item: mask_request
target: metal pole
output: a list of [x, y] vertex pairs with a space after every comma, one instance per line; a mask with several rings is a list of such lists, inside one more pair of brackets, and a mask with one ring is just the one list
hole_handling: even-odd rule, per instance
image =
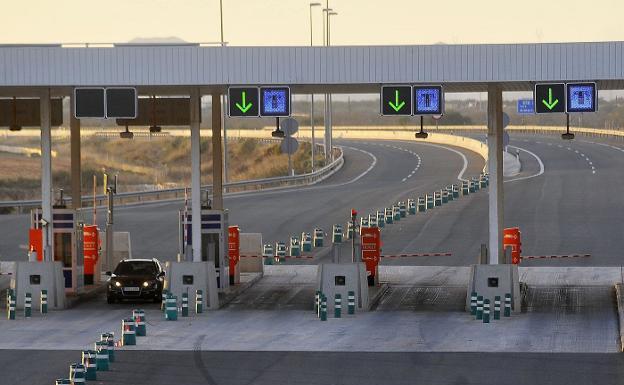
[[70, 122], [71, 162], [71, 174], [72, 206], [73, 209], [78, 209], [82, 207], [81, 194], [81, 149], [80, 126], [80, 120], [74, 117], [74, 99], [73, 94], [70, 97], [70, 114], [69, 118]]
[[106, 233], [106, 252], [105, 259], [106, 269], [104, 270], [111, 271], [113, 266], [111, 265], [113, 253], [113, 226], [114, 222], [113, 213], [113, 188], [109, 187], [107, 189], [107, 206]]
[[[311, 131], [311, 171], [314, 172], [315, 168], [315, 147], [314, 112], [314, 94], [312, 91], [311, 96], [311, 107], [310, 111]], [[313, 27], [312, 12], [312, 8], [314, 4], [319, 5], [321, 3], [310, 3], [309, 13], [310, 21], [310, 46], [313, 47]]]
[[41, 141], [41, 159], [42, 171], [41, 178], [42, 200], [42, 215], [41, 217], [45, 224], [42, 228], [42, 240], [43, 256], [42, 260], [47, 261], [54, 261], [53, 250], [53, 231], [52, 208], [52, 188], [51, 143], [50, 90], [46, 88], [42, 93], [40, 100]]
[[356, 250], [355, 243], [356, 233], [355, 222], [356, 222], [353, 218], [352, 221], [352, 235], [353, 233], [352, 240], [352, 263], [355, 263], [356, 259]]
[[[221, 122], [223, 129], [223, 153], [224, 151], [223, 160], [223, 179], [226, 184], [228, 180], [228, 146], [227, 139], [226, 116], [226, 110], [227, 109], [223, 108], [222, 119], [221, 117], [222, 122]], [[224, 40], [223, 11], [222, 0], [220, 0], [220, 37], [221, 47], [225, 46]], [[226, 104], [226, 97], [224, 94], [221, 98], [221, 103], [224, 107]], [[227, 102], [229, 103], [229, 99]]]
[[213, 200], [212, 208], [216, 210], [223, 210], [223, 186], [222, 167], [223, 163], [221, 135], [221, 101], [219, 92], [212, 94], [212, 122], [213, 172]]

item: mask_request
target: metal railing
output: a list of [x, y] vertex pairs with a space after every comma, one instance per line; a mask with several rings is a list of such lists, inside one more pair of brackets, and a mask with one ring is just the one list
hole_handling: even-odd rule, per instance
[[[335, 160], [322, 168], [313, 172], [292, 176], [284, 176], [261, 179], [224, 183], [224, 193], [239, 193], [314, 184], [328, 177], [341, 168], [344, 162], [342, 149], [334, 147]], [[190, 192], [190, 188], [172, 188], [166, 189], [130, 192], [121, 192], [114, 195], [114, 204], [119, 205], [183, 199], [186, 190]], [[5, 211], [14, 211], [18, 213], [41, 206], [41, 200], [21, 200], [17, 201], [0, 201], [0, 210]], [[106, 194], [95, 195], [95, 206], [106, 206], [107, 200]], [[94, 200], [93, 195], [82, 197], [83, 207], [92, 207]], [[212, 196], [212, 185], [206, 185], [201, 188]], [[65, 198], [65, 203], [70, 203], [72, 198]]]

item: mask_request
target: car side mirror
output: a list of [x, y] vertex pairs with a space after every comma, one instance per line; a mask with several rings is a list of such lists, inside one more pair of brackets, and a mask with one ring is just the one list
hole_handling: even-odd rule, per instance
[[107, 271], [106, 270], [105, 275], [110, 276], [112, 276], [112, 272], [111, 271]]
[[161, 278], [165, 276], [165, 271], [161, 271], [158, 275], [158, 278]]

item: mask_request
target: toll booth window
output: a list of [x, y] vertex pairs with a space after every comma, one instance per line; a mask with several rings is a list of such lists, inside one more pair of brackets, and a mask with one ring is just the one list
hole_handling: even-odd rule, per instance
[[183, 279], [182, 280], [184, 285], [193, 285], [194, 280], [194, 276], [192, 275], [183, 275]]
[[499, 285], [499, 281], [498, 277], [491, 277], [489, 278], [488, 279], [488, 287], [498, 287]]
[[33, 285], [40, 285], [41, 283], [41, 276], [39, 275], [30, 275], [30, 284]]
[[72, 267], [72, 233], [58, 233], [54, 235], [54, 255], [55, 261], [59, 261], [63, 263], [63, 267], [69, 268]]
[[346, 282], [346, 277], [344, 276], [335, 276], [335, 286], [345, 286]]
[[220, 268], [220, 262], [218, 257], [219, 253], [219, 234], [207, 234], [205, 232], [202, 236], [202, 261], [215, 261], [215, 268]]

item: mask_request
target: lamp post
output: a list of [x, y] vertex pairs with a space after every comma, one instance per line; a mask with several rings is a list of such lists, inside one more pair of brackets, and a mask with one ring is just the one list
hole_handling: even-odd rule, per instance
[[[325, 159], [328, 164], [332, 159], [332, 143], [331, 120], [331, 96], [329, 93], [325, 93], [324, 98], [324, 127], [325, 125], [324, 139]], [[323, 43], [327, 48], [329, 45], [329, 35], [328, 31], [329, 19], [329, 15], [334, 10], [328, 7], [328, 0], [326, 2], [326, 8], [323, 8]]]
[[[311, 131], [311, 162], [312, 164], [311, 167], [313, 173], [315, 169], [315, 138], [314, 115], [314, 94], [312, 91], [311, 96], [311, 107], [310, 111]], [[321, 6], [321, 3], [317, 2], [309, 3], [309, 7], [310, 13], [309, 11], [310, 21], [310, 46], [313, 47], [313, 31], [312, 8], [314, 7]]]
[[[226, 183], [228, 182], [228, 150], [227, 139], [226, 118], [226, 114], [227, 108], [225, 108], [225, 95], [220, 96], [221, 100], [221, 105], [223, 106], [221, 119], [223, 131], [223, 182]], [[220, 26], [220, 41], [221, 47], [225, 47], [224, 36], [223, 11], [223, 1], [219, 0]]]

